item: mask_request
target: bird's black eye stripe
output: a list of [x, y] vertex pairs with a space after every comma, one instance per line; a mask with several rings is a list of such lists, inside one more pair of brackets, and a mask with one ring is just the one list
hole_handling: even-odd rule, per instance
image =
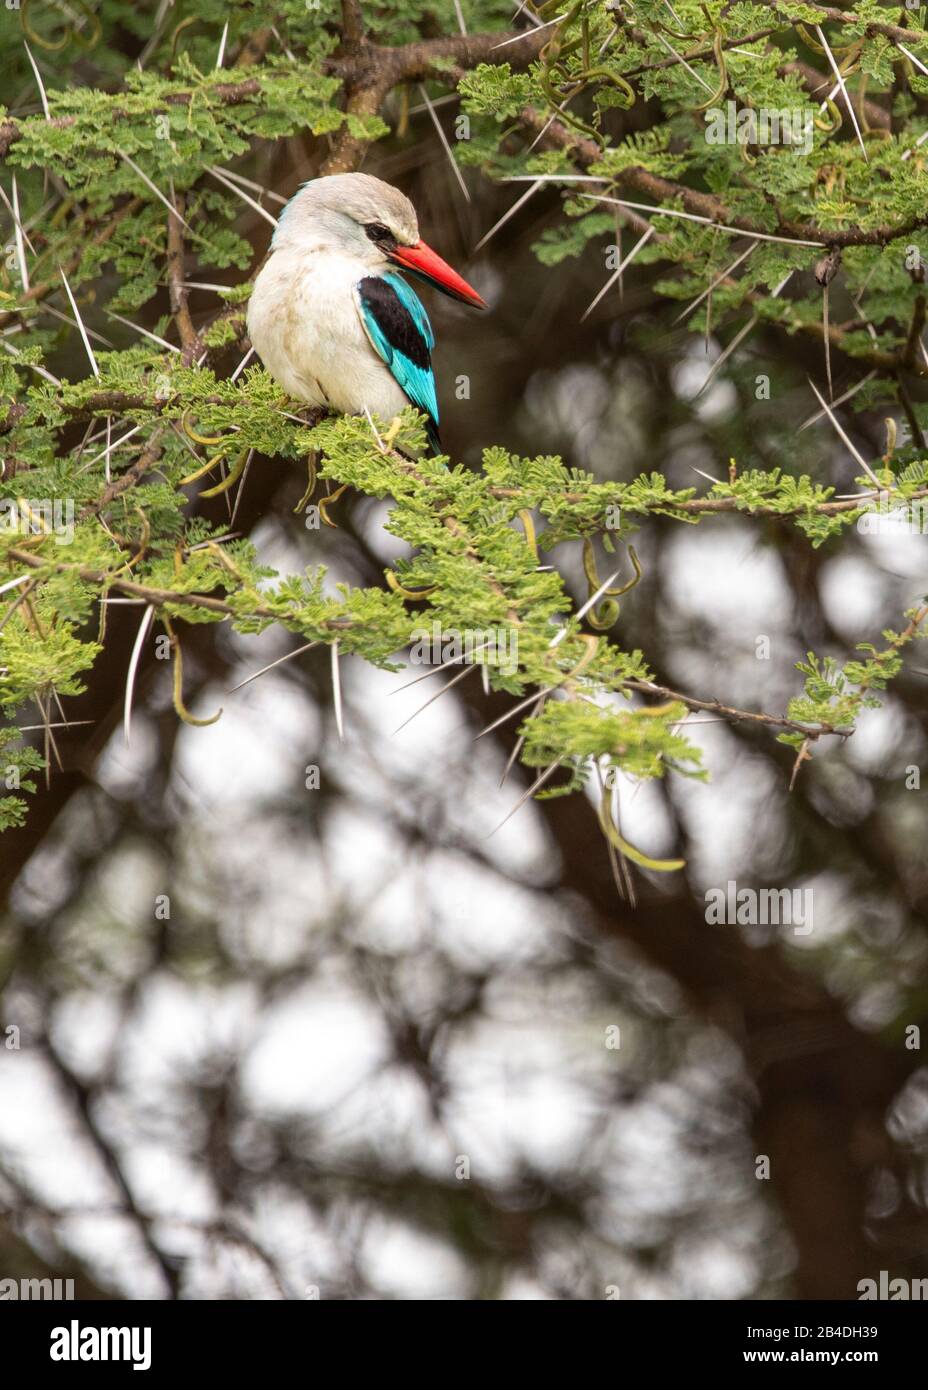
[[369, 239], [377, 245], [386, 248], [392, 248], [396, 246], [396, 239], [392, 232], [386, 227], [381, 224], [372, 223], [374, 224], [365, 224], [365, 232]]

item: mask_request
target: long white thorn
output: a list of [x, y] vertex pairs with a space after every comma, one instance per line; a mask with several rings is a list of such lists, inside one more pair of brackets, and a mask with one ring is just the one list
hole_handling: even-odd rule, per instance
[[920, 147], [928, 138], [928, 131], [925, 131], [918, 139], [915, 143], [915, 145], [904, 152], [902, 156], [902, 160], [905, 161], [910, 158], [914, 150]]
[[147, 633], [154, 617], [155, 610], [153, 606], [149, 605], [146, 610], [139, 628], [130, 658], [126, 681], [124, 703], [124, 733], [126, 746], [130, 744], [133, 693], [136, 674]]
[[557, 118], [558, 115], [562, 113], [568, 103], [565, 101], [555, 111], [540, 130], [528, 148], [528, 153], [531, 153], [544, 137]]
[[[261, 194], [282, 206], [286, 205], [288, 199], [267, 189], [261, 184], [231, 169], [225, 167], [223, 171], [227, 177], [253, 191]], [[230, 287], [226, 286], [219, 288], [227, 289]]]
[[[397, 694], [417, 684], [438, 674], [459, 662], [462, 658], [452, 657], [437, 665], [430, 670], [418, 676], [389, 692], [389, 696]], [[491, 645], [492, 639], [481, 644], [472, 650], [472, 656], [484, 650]]]
[[60, 728], [70, 728], [91, 725], [97, 722], [94, 720], [77, 720], [27, 726], [19, 726], [19, 733], [38, 731], [47, 728], [51, 729]]
[[18, 189], [15, 172], [12, 177], [12, 198], [17, 256], [24, 291], [28, 292], [30, 287], [25, 252], [23, 230], [19, 212]]
[[589, 175], [553, 173], [547, 174], [512, 175], [501, 177], [499, 181], [503, 183], [527, 183], [536, 181], [545, 182], [556, 182], [571, 183], [576, 182], [609, 183], [610, 179], [604, 175]]
[[383, 441], [378, 431], [372, 415], [367, 405], [364, 406], [364, 411], [374, 437], [377, 446], [380, 451], [384, 453], [385, 447]]
[[[25, 362], [20, 365], [28, 367], [36, 372], [51, 383], [57, 386], [61, 386], [61, 381], [46, 369], [38, 364]], [[4, 339], [0, 337], [0, 347], [2, 347], [9, 353], [17, 357], [21, 357], [21, 352], [11, 344]]]
[[462, 680], [474, 670], [478, 668], [478, 663], [466, 665], [462, 670], [448, 681], [420, 707], [393, 731], [393, 736], [397, 734], [433, 703], [443, 695], [453, 686]]
[[107, 316], [115, 319], [128, 327], [150, 339], [166, 349], [176, 354], [180, 354], [181, 349], [158, 335], [131, 321], [114, 311], [106, 309]]
[[683, 310], [681, 314], [673, 321], [674, 325], [688, 317], [718, 285], [728, 278], [737, 267], [752, 254], [756, 247], [757, 242], [753, 242], [731, 265], [721, 272], [703, 292]]
[[231, 382], [235, 382], [255, 353], [255, 348], [251, 347], [235, 369], [230, 378]]
[[875, 484], [879, 488], [883, 486], [871, 467], [864, 459], [842, 427], [836, 416], [815, 385], [809, 377], [809, 384], [837, 433], [866, 474]]
[[8, 581], [0, 585], [0, 595], [28, 581], [32, 576], [27, 574]]
[[276, 228], [278, 220], [241, 188], [227, 178], [223, 171], [213, 166], [208, 166], [208, 172], [229, 190], [234, 193], [243, 201], [250, 206], [271, 225]]
[[565, 17], [563, 14], [555, 17], [553, 20], [538, 25], [535, 31], [527, 31], [493, 46], [490, 51], [494, 51], [517, 42], [527, 37], [533, 37], [543, 29], [549, 27], [562, 21]]
[[618, 267], [596, 295], [581, 317], [581, 322], [585, 321], [588, 316], [592, 312], [615, 282], [619, 279], [627, 267], [655, 232], [655, 228], [649, 225], [645, 232], [629, 253], [620, 263]]
[[261, 668], [240, 682], [229, 690], [228, 694], [234, 693], [276, 667], [302, 654], [311, 650], [319, 645], [319, 640], [315, 640], [285, 654], [279, 658]]
[[230, 520], [230, 525], [234, 525], [254, 456], [255, 451], [253, 447], [249, 452], [236, 492], [235, 500]]
[[658, 30], [655, 30], [656, 35], [661, 42], [684, 68], [707, 90], [711, 92], [714, 90], [711, 86], [686, 60], [670, 43]]
[[[712, 227], [733, 235], [748, 237], [756, 241], [768, 241], [782, 244], [824, 247], [826, 243], [757, 232], [720, 223], [709, 217], [658, 205], [647, 205], [634, 201], [602, 195], [581, 193], [577, 196], [597, 202], [609, 203], [618, 206], [691, 221]], [[604, 183], [609, 180], [602, 176], [552, 174], [548, 175], [514, 175], [503, 178], [500, 182], [528, 182], [532, 181], [569, 183], [582, 182]]]
[[286, 56], [290, 62], [296, 64], [298, 61], [295, 55], [292, 51], [286, 44], [275, 26], [271, 25], [271, 30], [281, 47]]
[[[109, 465], [109, 457], [112, 452], [143, 428], [143, 424], [138, 424], [117, 440], [111, 443], [108, 437], [107, 447], [93, 458], [83, 465], [83, 469], [88, 469], [101, 458], [107, 457], [107, 468]], [[108, 417], [109, 421], [113, 417]]]
[[[57, 309], [46, 300], [40, 306], [41, 312], [48, 313], [73, 327], [79, 327], [76, 319]], [[111, 340], [95, 330], [88, 328], [87, 333], [88, 337], [102, 344], [111, 350], [115, 347]]]
[[186, 289], [196, 289], [215, 292], [224, 294], [229, 291], [229, 286], [211, 282], [197, 282], [185, 280], [181, 282], [182, 287]]
[[160, 41], [162, 32], [162, 27], [168, 11], [174, 5], [174, 0], [160, 0], [160, 4], [153, 22], [152, 36], [137, 61], [138, 68], [140, 72]]
[[81, 335], [94, 377], [99, 378], [100, 373], [87, 332], [79, 312], [78, 307], [63, 267], [59, 264], [58, 269], [74, 314], [78, 329]]
[[503, 225], [515, 215], [519, 210], [542, 185], [544, 180], [539, 179], [533, 183], [489, 230], [478, 242], [474, 248], [474, 253], [482, 249]]
[[928, 68], [902, 43], [897, 41], [896, 45], [900, 50], [920, 71], [924, 75], [928, 76]]
[[527, 19], [537, 28], [544, 27], [541, 22], [531, 11], [526, 9], [526, 5], [528, 4], [528, 0], [520, 0], [519, 6], [512, 17], [510, 23], [514, 23], [524, 12]]
[[461, 171], [455, 159], [446, 135], [435, 110], [424, 86], [420, 84], [419, 90], [423, 100], [427, 106], [432, 120], [448, 160], [451, 166], [465, 200], [470, 204], [471, 198]]
[[[501, 789], [506, 781], [511, 770], [520, 754], [525, 742], [525, 735], [520, 735], [513, 747], [506, 764], [498, 785]], [[541, 694], [530, 714], [531, 719], [537, 717], [544, 705], [547, 695]]]
[[338, 736], [341, 741], [344, 737], [342, 698], [339, 665], [339, 648], [337, 640], [332, 643], [331, 652], [331, 669], [333, 693], [333, 705]]
[[[14, 223], [14, 230], [19, 220], [18, 215], [1, 184], [0, 186], [0, 196], [10, 215]], [[22, 231], [25, 242], [32, 254], [36, 254], [35, 247], [28, 234], [28, 228], [35, 219], [30, 219], [29, 223], [22, 224]]]
[[[460, 102], [461, 98], [460, 93], [456, 92], [452, 92], [443, 96], [432, 98], [432, 104], [436, 109], [449, 104]], [[428, 106], [423, 102], [414, 106], [410, 106], [408, 113], [410, 117], [428, 112]]]
[[[759, 314], [754, 314], [732, 340], [716, 360], [699, 389], [689, 399], [691, 403], [698, 399], [708, 388], [718, 374], [723, 365], [758, 323], [760, 318]], [[789, 271], [771, 293], [771, 298], [777, 298], [791, 277], [793, 272]]]
[[556, 760], [546, 768], [523, 794], [502, 821], [498, 823], [486, 838], [489, 839], [499, 831], [517, 812], [525, 803], [550, 777], [560, 764]]
[[694, 465], [690, 465], [693, 471], [714, 485], [721, 485], [721, 480], [709, 474], [703, 470], [698, 468]]
[[865, 161], [869, 159], [854, 106], [842, 75], [820, 25], [816, 24], [816, 31], [844, 97]]
[[[596, 592], [588, 598], [586, 602], [579, 608], [573, 616], [577, 620], [581, 619], [598, 601], [619, 575], [619, 571], [616, 571], [606, 579]], [[549, 644], [549, 648], [554, 648], [565, 638], [570, 628], [568, 624], [561, 628]]]
[[829, 302], [829, 288], [826, 283], [823, 288], [823, 334], [827, 385], [829, 401], [834, 402], [834, 397], [830, 347]]
[[607, 203], [691, 221], [714, 227], [733, 235], [749, 237], [753, 240], [761, 240], [784, 244], [823, 247], [826, 243], [751, 231], [719, 223], [708, 217], [659, 206], [642, 204], [628, 200], [618, 199], [602, 195], [581, 193], [577, 196], [597, 202]]
[[122, 151], [117, 149], [119, 155], [173, 215], [187, 228], [192, 231], [188, 222], [177, 212], [176, 208], [168, 198], [132, 159]]
[[760, 316], [755, 313], [735, 336], [713, 364], [700, 387], [689, 399], [690, 403], [695, 402], [709, 387], [723, 366], [757, 324]]
[[555, 687], [548, 687], [540, 692], [536, 692], [524, 699], [477, 734], [473, 740], [476, 741], [490, 733], [517, 715], [524, 708], [537, 701], [540, 694], [548, 695]]
[[46, 121], [50, 121], [50, 112], [46, 93], [43, 81], [39, 70], [28, 43], [24, 40], [24, 46], [35, 76]]

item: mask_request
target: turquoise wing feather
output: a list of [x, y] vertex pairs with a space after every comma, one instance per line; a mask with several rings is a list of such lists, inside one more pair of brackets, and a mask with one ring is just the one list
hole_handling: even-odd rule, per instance
[[400, 276], [390, 273], [383, 276], [364, 277], [355, 287], [355, 296], [361, 320], [370, 342], [410, 401], [427, 415], [430, 427], [429, 433], [434, 449], [439, 447], [437, 430], [439, 415], [435, 380], [431, 362], [431, 350], [434, 345], [434, 335], [426, 311], [415, 293]]

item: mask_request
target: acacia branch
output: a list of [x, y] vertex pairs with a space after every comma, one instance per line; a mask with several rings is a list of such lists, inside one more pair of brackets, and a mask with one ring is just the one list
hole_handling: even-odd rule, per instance
[[183, 349], [184, 365], [189, 365], [195, 355], [199, 343], [188, 306], [188, 293], [185, 289], [183, 218], [185, 203], [182, 195], [174, 198], [174, 212], [169, 212], [166, 263], [171, 313], [174, 318]]
[[[249, 606], [247, 611], [227, 601], [207, 595], [178, 592], [140, 583], [120, 575], [72, 563], [51, 562], [32, 552], [18, 548], [8, 549], [7, 555], [19, 564], [57, 574], [69, 574], [104, 591], [114, 590], [127, 596], [140, 599], [157, 608], [176, 606], [200, 609], [238, 619], [261, 619], [286, 624], [288, 620], [298, 627], [299, 619], [258, 603]], [[730, 722], [746, 722], [795, 732], [811, 739], [829, 735], [848, 737], [855, 731], [853, 726], [841, 728], [827, 724], [809, 726], [787, 718], [725, 705], [716, 700], [700, 700], [652, 683], [631, 679], [621, 682], [624, 688], [677, 701], [692, 710], [711, 711]], [[320, 625], [331, 632], [333, 640], [354, 625], [352, 619], [327, 619]]]
[[[827, 723], [810, 725], [782, 716], [771, 715], [761, 712], [751, 712], [724, 705], [716, 699], [707, 701], [688, 696], [651, 682], [630, 679], [623, 682], [624, 687], [641, 693], [660, 696], [664, 699], [678, 701], [693, 711], [712, 712], [733, 723], [750, 723], [776, 727], [802, 735], [805, 741], [798, 751], [789, 790], [792, 790], [800, 764], [808, 759], [808, 744], [823, 736], [851, 737], [856, 726], [837, 726]], [[914, 638], [928, 617], [928, 604], [924, 604], [913, 613], [908, 624], [890, 643], [885, 656], [897, 652]]]
[[[626, 80], [654, 71], [672, 69], [685, 63], [691, 65], [701, 62], [715, 64], [717, 60], [716, 45], [712, 43], [686, 51], [679, 55], [647, 62], [622, 73]], [[777, 71], [780, 76], [793, 74], [799, 77], [811, 95], [816, 95], [824, 88], [831, 88], [834, 80], [826, 77], [810, 64], [800, 60], [784, 63]], [[725, 51], [748, 46], [780, 33], [782, 26], [769, 26], [746, 35], [727, 38], [718, 46]], [[876, 102], [868, 99], [861, 99], [860, 105], [870, 126], [888, 130], [891, 123], [889, 112]], [[637, 29], [627, 27], [627, 31], [637, 43], [647, 46], [651, 41], [651, 35]]]
[[360, 0], [342, 0], [342, 35], [345, 51], [350, 53], [359, 49], [364, 37], [364, 26], [362, 10]]
[[[332, 69], [343, 79], [346, 92], [346, 114], [361, 117], [377, 116], [391, 89], [404, 84], [433, 78], [447, 83], [459, 77], [462, 69], [470, 69], [481, 63], [506, 62], [516, 68], [524, 67], [537, 56], [550, 34], [546, 29], [522, 34], [501, 32], [451, 36], [417, 41], [396, 48], [382, 47], [361, 36], [351, 46], [347, 57], [334, 62]], [[339, 133], [321, 171], [324, 175], [358, 169], [370, 140], [354, 132], [346, 125]], [[516, 37], [520, 42], [506, 43]]]
[[846, 738], [851, 736], [855, 730], [854, 726], [836, 726], [824, 723], [811, 726], [785, 717], [744, 710], [723, 704], [716, 699], [701, 700], [651, 682], [630, 679], [623, 682], [624, 687], [640, 693], [659, 696], [666, 700], [679, 702], [692, 711], [712, 712], [732, 723], [750, 723], [778, 728], [800, 734], [808, 740], [830, 735]]
[[[722, 223], [750, 235], [777, 235], [787, 240], [819, 242], [822, 246], [843, 248], [862, 245], [883, 246], [928, 225], [928, 212], [914, 216], [901, 223], [864, 230], [859, 228], [834, 229], [821, 227], [815, 224], [780, 220], [772, 229], [760, 226], [751, 219], [732, 211], [718, 196], [697, 190], [655, 174], [641, 166], [632, 166], [619, 171], [613, 176], [616, 183], [644, 194], [655, 203], [681, 202], [684, 210], [706, 219], [710, 223]], [[543, 145], [562, 150], [580, 167], [587, 168], [602, 159], [602, 151], [596, 143], [569, 129], [564, 124], [529, 106], [519, 112], [519, 122], [528, 129], [537, 132], [545, 131]]]
[[[824, 89], [827, 93], [834, 84], [833, 78], [827, 77], [810, 64], [800, 60], [795, 60], [784, 64], [778, 68], [778, 75], [783, 76], [793, 74], [800, 78], [810, 96], [817, 97]], [[891, 117], [889, 111], [875, 101], [858, 95], [855, 99], [855, 107], [863, 116], [868, 126], [888, 131], [891, 127]]]
[[[240, 82], [204, 84], [199, 90], [183, 89], [163, 94], [160, 100], [164, 107], [189, 105], [196, 98], [202, 98], [205, 94], [220, 105], [235, 105], [246, 104], [261, 94], [262, 88], [259, 79], [251, 78]], [[50, 126], [55, 129], [69, 129], [79, 125], [80, 117], [76, 115], [60, 117], [51, 117], [46, 121], [44, 117], [39, 116], [22, 121], [8, 117], [0, 123], [0, 159], [5, 158], [11, 146], [26, 134], [31, 124]], [[133, 113], [115, 104], [117, 99], [114, 95], [114, 104], [110, 116], [113, 123], [134, 119]], [[164, 114], [160, 107], [154, 107], [151, 114]]]
[[[483, 62], [507, 62], [514, 67], [525, 67], [538, 53], [548, 38], [548, 30], [524, 33], [500, 31], [470, 35], [455, 35], [416, 41], [395, 48], [385, 47], [370, 42], [362, 35], [345, 55], [328, 58], [321, 65], [322, 73], [341, 79], [349, 95], [347, 109], [361, 113], [374, 114], [394, 85], [434, 77], [446, 80], [448, 63], [469, 69]], [[264, 90], [261, 80], [255, 77], [236, 82], [204, 82], [200, 87], [179, 89], [162, 95], [150, 114], [155, 116], [170, 107], [189, 106], [194, 100], [226, 106], [250, 105]], [[74, 114], [60, 117], [33, 116], [22, 121], [9, 117], [0, 122], [0, 160], [5, 158], [13, 144], [24, 136], [32, 125], [68, 129], [79, 126], [81, 118]], [[121, 94], [113, 95], [110, 119], [113, 124], [138, 118], [119, 103]], [[507, 39], [517, 38], [521, 41], [502, 48]], [[362, 92], [364, 100], [352, 107], [352, 94], [358, 102]]]
[[[179, 592], [140, 583], [113, 572], [96, 570], [76, 563], [52, 562], [30, 551], [13, 546], [5, 553], [13, 560], [30, 568], [42, 569], [54, 574], [69, 574], [88, 584], [103, 590], [115, 590], [128, 596], [141, 599], [155, 607], [174, 606], [194, 608], [242, 619], [262, 619], [286, 623], [288, 619], [287, 615], [259, 603], [250, 606], [247, 611], [228, 602], [208, 595]], [[322, 625], [337, 631], [352, 627], [352, 620], [328, 619]], [[291, 621], [297, 622], [295, 615]]]
[[[921, 36], [916, 32], [891, 23], [869, 19], [865, 26], [864, 33], [869, 37], [880, 35], [890, 38], [896, 43], [914, 44], [924, 40], [926, 36]], [[812, 7], [819, 11], [822, 21], [834, 22], [840, 25], [860, 25], [863, 21], [856, 13], [831, 6], [821, 5], [813, 3]], [[768, 0], [772, 7], [792, 23], [805, 22], [803, 15], [788, 15], [785, 0]]]
[[[0, 312], [0, 328], [4, 327], [18, 317], [22, 306], [33, 303], [39, 303], [53, 293], [62, 290], [61, 278], [56, 276], [53, 280], [37, 283], [31, 286], [29, 290], [20, 292], [18, 296], [21, 305]], [[143, 200], [139, 197], [132, 197], [111, 213], [105, 224], [98, 229], [91, 240], [94, 246], [104, 246], [112, 237], [121, 223], [128, 217], [132, 216], [142, 206]], [[69, 274], [79, 266], [86, 251], [86, 246], [83, 246], [64, 263], [65, 272]]]
[[139, 483], [161, 456], [160, 436], [164, 427], [160, 425], [152, 434], [139, 457], [125, 472], [114, 479], [107, 485], [98, 499], [81, 510], [78, 520], [84, 520], [102, 513], [113, 500]]
[[[660, 516], [726, 514], [733, 513], [774, 518], [793, 519], [812, 515], [833, 516], [867, 509], [867, 503], [881, 498], [879, 493], [871, 492], [854, 498], [823, 502], [812, 502], [784, 508], [766, 502], [754, 503], [733, 496], [662, 500], [647, 511], [648, 515]], [[489, 490], [492, 495], [501, 499], [524, 499], [524, 506], [538, 505], [537, 494], [520, 488], [494, 487]], [[587, 500], [586, 495], [580, 492], [566, 491], [556, 494], [558, 500], [571, 504], [579, 504]], [[928, 487], [916, 490], [908, 500], [928, 499]], [[615, 502], [621, 506], [626, 502], [620, 488], [616, 493]]]

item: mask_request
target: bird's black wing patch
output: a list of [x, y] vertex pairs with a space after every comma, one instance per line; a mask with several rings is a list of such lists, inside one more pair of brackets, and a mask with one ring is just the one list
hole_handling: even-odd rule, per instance
[[417, 324], [408, 307], [403, 302], [389, 278], [373, 276], [362, 279], [357, 287], [364, 311], [372, 318], [380, 332], [393, 350], [400, 353], [417, 367], [429, 370], [431, 365], [430, 352], [430, 333], [426, 334], [421, 323]]
[[362, 323], [374, 349], [383, 360], [409, 400], [427, 415], [429, 422], [429, 435], [433, 448], [437, 449], [438, 404], [430, 354], [434, 339], [426, 311], [411, 288], [399, 276], [388, 274], [382, 277], [372, 276], [363, 278], [354, 288]]

